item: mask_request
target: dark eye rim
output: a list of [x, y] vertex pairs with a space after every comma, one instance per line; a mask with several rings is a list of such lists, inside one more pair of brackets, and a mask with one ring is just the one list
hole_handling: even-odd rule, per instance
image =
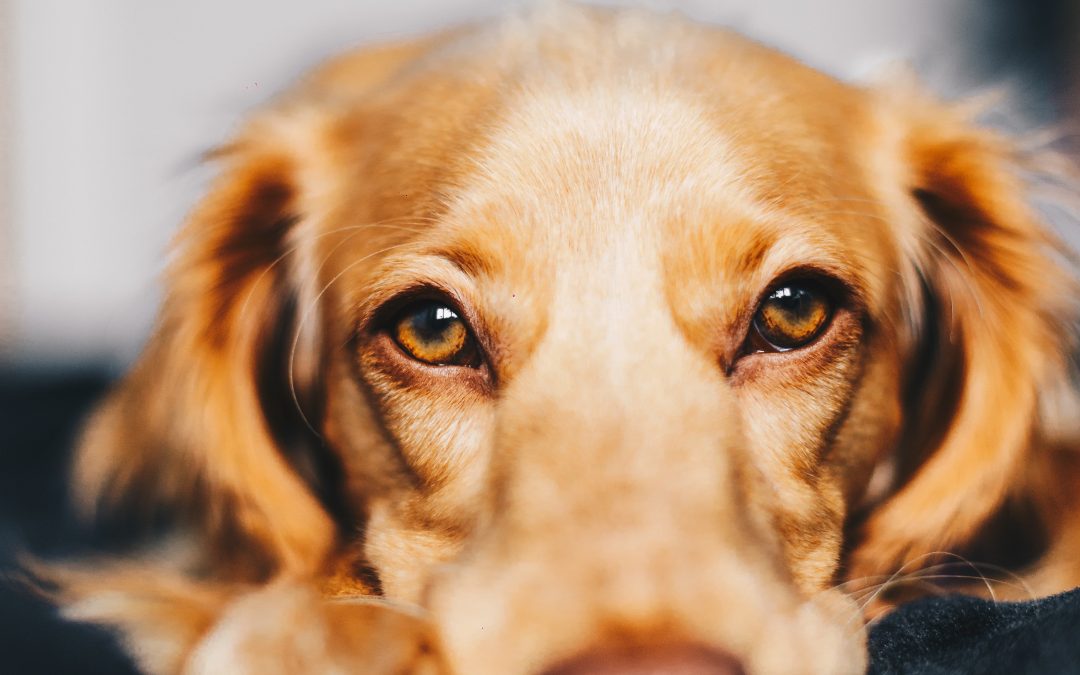
[[[380, 336], [389, 341], [400, 356], [418, 367], [443, 370], [458, 368], [473, 370], [484, 369], [487, 365], [487, 350], [475, 327], [475, 319], [464, 309], [465, 305], [451, 293], [439, 288], [428, 286], [419, 286], [402, 291], [381, 305], [373, 314], [366, 331], [372, 337]], [[394, 329], [411, 308], [427, 303], [434, 303], [442, 305], [453, 311], [464, 324], [467, 332], [466, 343], [472, 346], [473, 358], [467, 363], [434, 363], [417, 358], [408, 352], [399, 342], [394, 334]]]
[[[777, 354], [795, 352], [808, 348], [821, 340], [835, 322], [838, 313], [844, 306], [843, 300], [846, 296], [844, 283], [834, 277], [817, 271], [803, 269], [788, 272], [770, 282], [756, 300], [751, 313], [746, 337], [742, 351], [744, 355], [755, 354]], [[801, 284], [812, 287], [823, 294], [828, 306], [828, 312], [826, 318], [811, 337], [797, 345], [786, 347], [774, 344], [761, 331], [758, 324], [758, 316], [764, 304], [775, 291], [785, 286], [792, 286]]]

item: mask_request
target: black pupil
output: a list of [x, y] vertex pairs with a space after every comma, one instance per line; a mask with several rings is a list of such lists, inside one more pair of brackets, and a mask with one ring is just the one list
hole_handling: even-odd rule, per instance
[[411, 327], [417, 336], [424, 341], [437, 341], [443, 337], [448, 329], [460, 319], [454, 311], [443, 305], [432, 303], [423, 306], [415, 311], [410, 318]]
[[770, 296], [770, 301], [779, 309], [790, 317], [796, 320], [807, 318], [812, 315], [815, 302], [815, 295], [806, 288], [794, 286], [785, 286], [774, 291]]

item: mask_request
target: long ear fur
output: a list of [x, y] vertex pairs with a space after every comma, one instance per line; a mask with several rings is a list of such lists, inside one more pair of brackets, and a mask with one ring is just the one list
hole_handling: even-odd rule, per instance
[[1068, 323], [1076, 287], [1065, 266], [1062, 248], [1030, 204], [1030, 184], [1023, 176], [1034, 167], [1014, 145], [1002, 137], [976, 127], [963, 109], [947, 109], [907, 89], [886, 99], [887, 114], [897, 127], [908, 195], [922, 212], [921, 222], [899, 236], [907, 259], [908, 286], [924, 297], [908, 299], [924, 317], [921, 328], [925, 370], [908, 396], [906, 440], [899, 459], [909, 462], [906, 483], [871, 515], [852, 559], [852, 575], [887, 573], [902, 564], [916, 565], [931, 553], [963, 545], [1010, 494], [1036, 442], [1041, 385], [1061, 370], [1071, 347]]
[[[35, 561], [23, 560], [28, 586], [44, 598], [57, 604], [63, 617], [70, 620], [100, 624], [116, 630], [120, 641], [142, 671], [148, 673], [183, 673], [192, 650], [211, 628], [231, 598], [244, 589], [236, 587], [199, 582], [165, 564], [128, 563], [112, 563], [52, 565]], [[172, 554], [184, 552], [167, 551]]]
[[154, 334], [136, 366], [92, 418], [76, 458], [74, 479], [78, 502], [89, 512], [119, 504], [145, 511], [164, 508], [195, 517], [197, 526], [208, 529], [208, 540], [219, 544], [218, 556], [240, 557], [253, 550], [262, 554], [257, 566], [300, 570], [320, 563], [334, 536], [334, 523], [280, 446], [277, 410], [291, 409], [293, 401], [268, 408], [274, 389], [289, 392], [285, 363], [291, 359], [268, 353], [281, 330], [295, 330], [290, 308], [304, 291], [291, 282], [296, 256], [286, 255], [294, 230], [304, 223], [301, 159], [314, 157], [318, 122], [308, 113], [279, 110], [254, 120], [234, 144], [219, 154], [224, 170], [181, 233], [166, 284], [167, 295]]

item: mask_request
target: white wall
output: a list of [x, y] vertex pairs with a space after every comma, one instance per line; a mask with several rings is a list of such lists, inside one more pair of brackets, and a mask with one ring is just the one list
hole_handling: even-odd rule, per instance
[[[10, 134], [0, 136], [0, 152], [9, 174], [8, 219], [0, 218], [0, 293], [6, 283], [13, 291], [0, 301], [0, 325], [6, 310], [10, 324], [9, 357], [56, 361], [96, 358], [122, 363], [134, 355], [152, 320], [167, 241], [206, 181], [206, 169], [198, 166], [198, 155], [224, 139], [242, 116], [318, 61], [350, 45], [420, 31], [497, 12], [508, 5], [490, 0], [304, 0], [187, 0], [183, 2], [149, 2], [142, 0], [8, 0], [6, 24], [0, 12], [0, 33], [11, 58], [6, 92]], [[968, 29], [959, 18], [976, 0], [763, 0], [727, 1], [645, 2], [660, 9], [676, 7], [696, 17], [733, 26], [840, 75], [861, 74], [884, 59], [910, 59], [933, 80], [951, 85], [963, 82], [965, 52], [956, 40]]]
[[9, 8], [9, 0], [0, 0], [0, 356], [9, 351], [13, 338], [13, 331], [11, 306], [14, 300], [13, 275], [14, 256], [10, 243], [10, 223], [11, 199], [10, 168], [11, 126], [9, 122], [11, 108], [9, 104], [11, 100], [10, 64], [11, 44], [10, 36], [13, 32], [8, 20]]

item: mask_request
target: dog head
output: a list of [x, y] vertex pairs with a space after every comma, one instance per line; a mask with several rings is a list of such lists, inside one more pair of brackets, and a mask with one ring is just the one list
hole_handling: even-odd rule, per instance
[[[1038, 387], [1064, 352], [1061, 289], [1068, 286], [1052, 240], [1028, 205], [1020, 155], [1008, 142], [910, 88], [866, 89], [848, 86], [730, 33], [640, 14], [561, 10], [539, 17], [361, 53], [332, 63], [251, 122], [220, 155], [223, 173], [182, 233], [159, 325], [141, 361], [89, 426], [76, 476], [85, 502], [149, 500], [190, 515], [214, 570], [235, 577], [336, 574], [331, 592], [377, 592], [429, 608], [458, 671], [472, 673], [585, 672], [599, 653], [672, 654], [688, 673], [733, 670], [860, 670], [858, 609], [837, 599], [847, 524], [866, 503], [874, 505], [851, 561], [862, 573], [887, 572], [916, 555], [965, 542], [1001, 503], [1036, 434]], [[891, 463], [902, 468], [880, 489], [869, 490], [872, 473]]]

